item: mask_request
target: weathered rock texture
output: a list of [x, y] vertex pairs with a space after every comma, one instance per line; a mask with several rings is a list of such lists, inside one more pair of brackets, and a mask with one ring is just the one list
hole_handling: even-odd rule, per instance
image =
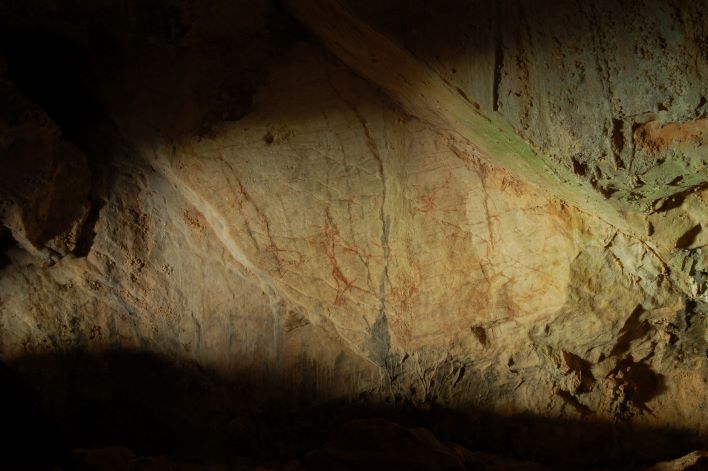
[[[562, 2], [387, 2], [288, 1], [282, 10], [265, 2], [148, 2], [149, 7], [116, 1], [49, 7], [40, 2], [4, 7], [7, 63], [2, 79], [4, 106], [0, 123], [2, 222], [16, 242], [0, 275], [0, 354], [35, 390], [38, 398], [73, 447], [130, 446], [189, 456], [222, 455], [239, 439], [247, 450], [281, 460], [296, 453], [285, 445], [261, 451], [262, 442], [300, 435], [298, 405], [331, 426], [341, 417], [318, 408], [344, 403], [385, 415], [407, 410], [471, 452], [395, 425], [368, 424], [384, 436], [407, 434], [400, 450], [426, 440], [427, 460], [439, 452], [454, 470], [488, 466], [481, 449], [562, 467], [642, 465], [673, 459], [706, 445], [708, 434], [706, 335], [708, 264], [704, 226], [708, 217], [706, 4], [699, 2]], [[298, 462], [308, 469], [330, 469], [338, 454], [359, 454], [351, 469], [390, 459], [351, 438], [319, 449]], [[83, 69], [52, 70], [82, 92], [65, 97], [40, 64], [80, 58]], [[542, 469], [497, 458], [485, 469]], [[21, 40], [48, 37], [27, 49], [38, 55], [27, 61]], [[133, 431], [156, 421], [162, 428]], [[315, 35], [304, 34], [289, 14]], [[679, 462], [654, 469], [683, 469]], [[57, 37], [68, 46], [51, 49]], [[118, 402], [123, 412], [104, 411]], [[73, 95], [78, 112], [67, 111]], [[135, 456], [117, 451], [128, 463]]]
[[0, 191], [2, 195], [0, 214], [5, 230], [10, 230], [14, 239], [27, 251], [35, 253], [46, 245], [65, 254], [67, 249], [74, 249], [78, 241], [78, 229], [85, 219], [87, 207], [86, 201], [91, 179], [85, 158], [79, 150], [61, 137], [61, 131], [38, 106], [25, 98], [7, 78], [6, 70], [3, 63], [0, 87], [2, 103], [3, 119], [0, 123], [0, 148], [2, 152], [2, 166], [0, 172]]

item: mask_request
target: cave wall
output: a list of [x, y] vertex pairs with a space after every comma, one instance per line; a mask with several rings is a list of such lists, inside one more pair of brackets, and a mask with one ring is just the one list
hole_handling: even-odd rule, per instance
[[[26, 365], [29, 358], [72, 352], [148, 352], [249, 384], [255, 392], [263, 384], [277, 397], [297, 396], [318, 404], [338, 400], [492, 413], [682, 431], [688, 437], [674, 447], [643, 451], [642, 459], [655, 460], [698, 447], [706, 436], [705, 234], [702, 229], [708, 209], [705, 164], [706, 102], [705, 7], [696, 2], [671, 8], [652, 3], [634, 16], [632, 4], [543, 6], [471, 3], [460, 11], [455, 2], [409, 8], [391, 5], [400, 18], [366, 2], [350, 2], [353, 13], [379, 31], [483, 111], [502, 115], [531, 146], [590, 185], [596, 196], [644, 228], [640, 235], [613, 224], [606, 213], [591, 213], [473, 148], [464, 136], [399, 104], [395, 93], [348, 66], [265, 2], [255, 9], [221, 2], [154, 11], [175, 21], [164, 32], [114, 1], [96, 7], [127, 15], [128, 32], [108, 29], [105, 45], [76, 25], [77, 13], [50, 10], [30, 29], [17, 19], [4, 26], [7, 37], [17, 38], [36, 27], [65, 38], [89, 56], [99, 54], [89, 75], [76, 76], [98, 105], [97, 119], [65, 115], [55, 102], [41, 103], [48, 84], [24, 80], [29, 66], [15, 57], [23, 51], [7, 45], [3, 87], [25, 113], [20, 127], [10, 110], [2, 120], [3, 222], [16, 242], [0, 275], [0, 357], [9, 364]], [[51, 409], [66, 409], [71, 397], [44, 393]], [[73, 378], [34, 373], [39, 379], [71, 389]], [[77, 17], [88, 25], [99, 14], [89, 8]], [[461, 19], [448, 29], [450, 13]]]
[[611, 200], [646, 211], [663, 198], [704, 182], [706, 115], [708, 88], [705, 78], [708, 59], [704, 38], [708, 24], [702, 3], [679, 1], [620, 2], [615, 1], [575, 2], [505, 2], [448, 0], [431, 4], [423, 2], [347, 2], [364, 20], [387, 34], [484, 108], [496, 110], [514, 126], [515, 130], [554, 162], [589, 180], [593, 186]]

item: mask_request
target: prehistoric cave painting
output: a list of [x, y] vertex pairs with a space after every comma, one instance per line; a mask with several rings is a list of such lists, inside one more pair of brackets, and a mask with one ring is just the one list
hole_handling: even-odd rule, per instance
[[[50, 8], [38, 0], [0, 6], [0, 38], [7, 39], [0, 66], [0, 224], [0, 361], [20, 371], [47, 404], [67, 449], [125, 444], [133, 449], [79, 452], [82, 460], [102, 457], [135, 466], [142, 452], [198, 462], [260, 464], [333, 468], [331, 462], [376, 449], [372, 462], [380, 465], [389, 452], [423, 449], [453, 466], [540, 469], [642, 467], [704, 447], [706, 433], [705, 333], [708, 293], [705, 80], [704, 2], [591, 2], [421, 1], [331, 0], [142, 2], [58, 0], [68, 8]], [[342, 424], [361, 416], [386, 417], [405, 426], [370, 420], [348, 428]], [[400, 454], [392, 463], [422, 462]], [[345, 439], [326, 442], [342, 427]], [[702, 456], [688, 455], [688, 467]]]

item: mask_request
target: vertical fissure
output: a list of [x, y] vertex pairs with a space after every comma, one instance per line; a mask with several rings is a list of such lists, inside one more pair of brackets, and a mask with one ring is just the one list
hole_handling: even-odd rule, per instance
[[500, 106], [500, 90], [502, 74], [504, 63], [503, 38], [502, 23], [502, 14], [500, 2], [496, 2], [496, 29], [495, 52], [495, 65], [494, 72], [493, 95], [492, 99], [493, 105], [493, 111], [498, 111]]

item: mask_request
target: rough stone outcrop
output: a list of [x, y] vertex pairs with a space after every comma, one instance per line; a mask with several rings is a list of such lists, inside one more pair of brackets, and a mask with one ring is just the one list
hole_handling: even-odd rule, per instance
[[22, 95], [8, 79], [5, 64], [0, 64], [0, 94], [2, 114], [0, 122], [0, 218], [5, 229], [12, 231], [12, 237], [26, 250], [39, 255], [44, 250], [44, 257], [61, 256], [75, 249], [80, 240], [82, 225], [88, 214], [89, 206], [87, 199], [91, 177], [84, 155], [73, 145], [62, 138], [60, 130], [41, 108]]

